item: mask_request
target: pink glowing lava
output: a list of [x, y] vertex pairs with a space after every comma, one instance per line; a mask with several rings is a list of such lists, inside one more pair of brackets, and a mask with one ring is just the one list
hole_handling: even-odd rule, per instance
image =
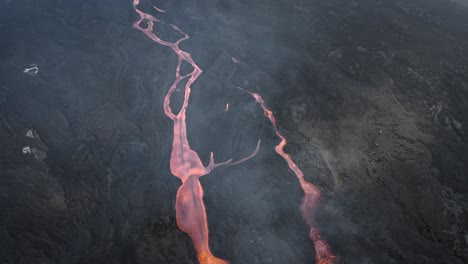
[[285, 159], [289, 167], [296, 175], [304, 192], [304, 196], [301, 208], [302, 215], [306, 222], [311, 227], [309, 236], [315, 244], [317, 264], [332, 264], [335, 257], [331, 252], [327, 243], [320, 238], [319, 231], [314, 226], [314, 217], [320, 195], [319, 189], [314, 185], [306, 181], [302, 171], [294, 162], [290, 156], [284, 152], [284, 147], [287, 143], [286, 138], [278, 131], [275, 117], [272, 112], [266, 107], [263, 99], [259, 94], [248, 91], [239, 87], [239, 88], [248, 93], [259, 103], [264, 112], [265, 116], [269, 119], [273, 126], [275, 133], [282, 140], [275, 148], [276, 152]]
[[[163, 107], [165, 113], [173, 122], [173, 132], [174, 136], [170, 162], [170, 167], [171, 173], [182, 181], [182, 185], [178, 190], [176, 198], [176, 216], [178, 227], [190, 236], [196, 250], [198, 259], [201, 264], [227, 264], [228, 262], [214, 256], [210, 250], [208, 240], [208, 226], [206, 212], [203, 200], [203, 189], [199, 181], [199, 178], [209, 173], [218, 166], [227, 165], [231, 166], [242, 163], [257, 154], [260, 145], [259, 141], [254, 152], [249, 156], [235, 162], [227, 161], [219, 163], [215, 163], [213, 153], [211, 153], [209, 165], [204, 167], [197, 153], [191, 149], [187, 138], [186, 119], [186, 110], [188, 105], [191, 89], [191, 85], [195, 82], [202, 72], [198, 65], [194, 62], [189, 53], [184, 51], [179, 48], [179, 44], [190, 37], [174, 25], [169, 25], [175, 30], [184, 36], [175, 42], [170, 42], [160, 39], [153, 31], [155, 24], [162, 22], [148, 14], [141, 11], [137, 8], [140, 0], [134, 0], [133, 7], [140, 17], [138, 21], [133, 24], [133, 27], [141, 31], [154, 42], [171, 48], [178, 55], [178, 62], [175, 73], [175, 80], [169, 89], [164, 99]], [[185, 88], [183, 105], [178, 113], [175, 115], [170, 106], [171, 97], [180, 81], [188, 78]], [[180, 73], [183, 61], [189, 63], [193, 68], [192, 72], [182, 76]], [[142, 27], [143, 22], [147, 22], [147, 28]], [[161, 12], [163, 11], [155, 7], [157, 11]]]

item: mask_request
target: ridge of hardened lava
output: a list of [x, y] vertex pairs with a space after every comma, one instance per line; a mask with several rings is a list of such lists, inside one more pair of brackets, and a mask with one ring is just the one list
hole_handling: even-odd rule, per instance
[[[183, 41], [189, 39], [189, 36], [174, 25], [170, 25], [174, 30], [183, 35], [179, 40], [172, 42], [163, 40], [153, 32], [155, 23], [164, 23], [153, 16], [138, 9], [139, 0], [133, 0], [133, 6], [140, 18], [133, 25], [134, 28], [142, 32], [150, 39], [156, 43], [171, 48], [174, 53], [178, 56], [178, 61], [175, 72], [175, 79], [165, 96], [163, 104], [165, 115], [173, 121], [173, 141], [170, 162], [170, 167], [171, 173], [182, 181], [182, 185], [178, 190], [176, 197], [176, 218], [178, 227], [190, 236], [196, 251], [198, 260], [200, 264], [228, 264], [228, 261], [215, 257], [210, 250], [208, 241], [209, 237], [208, 232], [208, 226], [205, 206], [203, 200], [204, 191], [200, 183], [199, 178], [210, 173], [217, 167], [222, 166], [230, 166], [242, 163], [256, 155], [260, 146], [260, 139], [252, 154], [235, 162], [231, 160], [219, 163], [215, 163], [213, 153], [211, 153], [209, 164], [205, 167], [202, 163], [197, 153], [191, 149], [187, 138], [186, 117], [186, 110], [188, 106], [191, 89], [191, 86], [203, 72], [194, 61], [189, 53], [180, 49], [179, 44]], [[171, 97], [180, 81], [189, 78], [184, 88], [184, 98], [182, 106], [178, 113], [174, 113], [170, 106]], [[183, 62], [189, 63], [193, 68], [192, 72], [182, 76], [180, 73]], [[153, 6], [155, 11], [162, 12], [166, 11]], [[143, 28], [141, 25], [146, 22], [147, 27]]]

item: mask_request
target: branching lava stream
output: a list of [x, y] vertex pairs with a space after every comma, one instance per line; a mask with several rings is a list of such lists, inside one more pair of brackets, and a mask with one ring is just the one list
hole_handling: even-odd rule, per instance
[[[184, 37], [174, 42], [165, 41], [153, 32], [156, 23], [164, 23], [153, 16], [138, 9], [140, 0], [133, 0], [133, 6], [140, 18], [133, 24], [134, 28], [142, 32], [150, 39], [156, 43], [170, 48], [179, 57], [175, 73], [175, 79], [165, 96], [163, 106], [165, 114], [173, 121], [173, 141], [170, 162], [171, 173], [182, 181], [182, 185], [178, 190], [176, 198], [176, 216], [178, 227], [190, 236], [194, 245], [197, 255], [200, 264], [228, 264], [228, 261], [215, 257], [210, 250], [208, 240], [208, 226], [206, 212], [203, 200], [203, 189], [200, 183], [199, 178], [210, 173], [215, 168], [221, 166], [230, 166], [242, 163], [257, 154], [260, 146], [260, 140], [251, 155], [234, 162], [230, 160], [215, 164], [213, 152], [211, 153], [209, 164], [205, 167], [202, 163], [197, 153], [191, 149], [187, 138], [186, 115], [192, 85], [203, 72], [194, 61], [189, 53], [180, 49], [179, 44], [183, 41], [189, 39], [188, 35], [183, 32], [175, 25], [169, 25]], [[313, 224], [313, 217], [319, 197], [319, 191], [317, 187], [305, 181], [302, 172], [283, 150], [287, 140], [277, 130], [274, 115], [264, 105], [262, 98], [257, 94], [248, 92], [260, 103], [266, 115], [272, 123], [277, 134], [281, 139], [281, 143], [276, 147], [276, 151], [287, 161], [289, 166], [297, 176], [305, 193], [302, 209], [303, 216], [311, 228], [310, 237], [314, 241], [317, 254], [317, 262], [321, 264], [332, 264], [334, 256], [329, 252], [328, 245], [322, 240]], [[180, 82], [188, 78], [184, 88], [184, 98], [182, 106], [178, 113], [174, 113], [170, 106], [171, 97]], [[185, 75], [181, 75], [181, 68], [184, 61], [194, 67], [191, 72]], [[153, 9], [158, 12], [165, 12], [165, 11], [153, 5]], [[225, 110], [228, 111], [228, 103]]]
[[[187, 138], [186, 119], [186, 109], [187, 109], [192, 85], [200, 75], [202, 71], [196, 63], [192, 59], [190, 54], [180, 49], [179, 46], [180, 42], [190, 37], [174, 25], [169, 25], [175, 30], [184, 36], [175, 42], [170, 42], [160, 39], [153, 31], [155, 23], [163, 23], [153, 16], [143, 12], [137, 8], [140, 0], [133, 0], [133, 7], [140, 17], [138, 21], [133, 24], [133, 27], [145, 33], [150, 39], [159, 44], [170, 47], [178, 56], [178, 62], [175, 75], [175, 80], [169, 89], [164, 99], [163, 105], [165, 114], [173, 121], [174, 125], [173, 131], [174, 135], [170, 163], [170, 167], [171, 173], [182, 181], [182, 185], [178, 190], [176, 198], [176, 216], [178, 227], [190, 236], [195, 247], [200, 264], [227, 264], [228, 262], [214, 256], [209, 249], [208, 238], [208, 228], [206, 212], [203, 200], [203, 189], [199, 181], [199, 178], [209, 173], [218, 166], [227, 165], [231, 166], [242, 163], [257, 154], [260, 145], [259, 141], [254, 152], [249, 156], [235, 162], [230, 160], [219, 163], [215, 163], [213, 153], [211, 153], [210, 161], [207, 167], [204, 167], [197, 153], [191, 149]], [[184, 100], [180, 111], [175, 115], [170, 106], [171, 97], [180, 81], [186, 78], [189, 78], [185, 86]], [[180, 73], [183, 61], [188, 63], [193, 67], [193, 71], [182, 77]], [[154, 9], [160, 12], [165, 12], [155, 6]], [[141, 26], [143, 22], [147, 23], [146, 29]]]

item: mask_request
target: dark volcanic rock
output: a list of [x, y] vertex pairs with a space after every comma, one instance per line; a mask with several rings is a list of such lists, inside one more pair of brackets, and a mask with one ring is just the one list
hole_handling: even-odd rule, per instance
[[[313, 263], [315, 251], [299, 211], [302, 193], [296, 178], [272, 147], [279, 142], [258, 105], [237, 86], [261, 93], [277, 117], [280, 129], [289, 140], [286, 150], [304, 171], [306, 178], [321, 188], [322, 196], [316, 219], [323, 237], [330, 244], [338, 263], [467, 263], [468, 258], [468, 9], [462, 0], [388, 0], [264, 1], [204, 0], [199, 1], [160, 1], [157, 5], [168, 12], [160, 14], [161, 20], [177, 25], [192, 37], [180, 45], [190, 53], [204, 71], [193, 87], [187, 120], [190, 144], [206, 164], [212, 150], [217, 161], [240, 158], [251, 152], [260, 137], [263, 145], [256, 157], [242, 165], [220, 169], [201, 179], [210, 228], [210, 246], [215, 254], [234, 263]], [[181, 181], [170, 175], [169, 162], [172, 140], [172, 125], [162, 111], [163, 98], [174, 77], [176, 58], [170, 49], [156, 45], [130, 25], [137, 19], [130, 1], [4, 0], [0, 2], [0, 190], [0, 263], [197, 263], [190, 238], [178, 229], [175, 221], [174, 198]], [[165, 27], [159, 32], [168, 38], [178, 37]], [[151, 10], [151, 3], [141, 1], [146, 10]], [[37, 70], [23, 72], [36, 66]]]

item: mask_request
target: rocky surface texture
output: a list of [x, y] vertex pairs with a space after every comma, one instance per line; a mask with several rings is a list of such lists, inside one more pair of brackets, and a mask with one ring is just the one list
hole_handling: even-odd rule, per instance
[[[298, 209], [302, 195], [298, 181], [272, 147], [279, 141], [257, 104], [237, 86], [261, 93], [278, 118], [280, 129], [289, 139], [288, 151], [304, 171], [307, 178], [322, 189], [322, 200], [315, 220], [337, 256], [337, 263], [467, 263], [468, 253], [468, 10], [463, 1], [427, 0], [369, 0], [279, 1], [201, 0], [197, 1], [162, 1], [156, 5], [168, 12], [160, 14], [161, 19], [177, 25], [192, 37], [181, 46], [192, 53], [204, 73], [194, 86], [188, 114], [189, 142], [207, 164], [210, 150], [221, 160], [241, 157], [251, 152], [260, 137], [263, 143], [258, 156], [241, 166], [225, 168], [202, 178], [210, 230], [210, 243], [214, 253], [235, 263], [313, 263], [315, 252]], [[0, 263], [107, 263], [197, 263], [191, 241], [175, 224], [174, 199], [180, 181], [169, 173], [169, 160], [172, 137], [171, 123], [162, 112], [163, 97], [172, 80], [176, 61], [170, 50], [156, 45], [130, 26], [136, 18], [130, 1], [2, 0], [0, 9]], [[163, 27], [159, 29], [168, 39], [179, 37]]]

